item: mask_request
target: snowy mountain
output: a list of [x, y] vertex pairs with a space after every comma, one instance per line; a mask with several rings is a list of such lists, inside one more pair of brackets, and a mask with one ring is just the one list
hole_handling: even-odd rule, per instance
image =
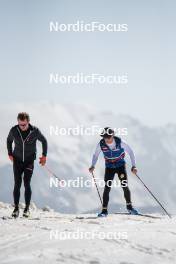
[[[78, 126], [90, 127], [92, 125], [96, 125], [100, 127], [110, 126], [114, 128], [127, 128], [128, 132], [128, 136], [121, 137], [128, 142], [135, 151], [140, 176], [161, 201], [166, 208], [174, 214], [176, 210], [175, 204], [176, 196], [175, 190], [176, 186], [175, 176], [176, 166], [175, 160], [176, 154], [176, 125], [170, 124], [165, 127], [148, 127], [131, 117], [122, 115], [117, 115], [111, 112], [101, 111], [90, 106], [80, 105], [59, 105], [46, 103], [22, 105], [23, 104], [15, 104], [10, 107], [5, 105], [0, 105], [1, 132], [0, 147], [1, 151], [0, 164], [0, 183], [1, 187], [0, 196], [0, 200], [6, 202], [12, 202], [13, 177], [12, 170], [12, 164], [8, 161], [6, 149], [6, 139], [9, 129], [16, 124], [16, 117], [18, 112], [23, 111], [29, 112], [31, 117], [31, 123], [39, 127], [46, 136], [49, 144], [48, 161], [47, 165], [60, 179], [67, 180], [80, 178], [84, 179], [92, 179], [87, 169], [90, 165], [93, 152], [99, 140], [99, 136], [75, 135], [51, 135], [51, 127], [69, 127], [74, 128]], [[33, 191], [32, 199], [40, 208], [46, 204], [58, 211], [64, 213], [78, 213], [98, 210], [100, 206], [95, 187], [91, 188], [55, 188], [57, 187], [50, 188], [50, 176], [48, 172], [37, 164], [37, 160], [32, 181]], [[127, 157], [129, 176], [129, 181], [134, 205], [144, 211], [148, 211], [153, 212], [160, 211], [156, 203], [144, 189], [140, 182], [130, 173], [130, 163]], [[115, 212], [124, 209], [124, 202], [121, 188], [112, 188], [109, 210]], [[101, 156], [97, 164], [95, 173], [97, 178], [103, 179], [104, 169], [104, 162]], [[39, 149], [38, 157], [40, 156], [41, 151]], [[104, 189], [100, 188], [101, 194]], [[42, 149], [39, 142], [39, 148]]]
[[170, 264], [175, 263], [176, 259], [175, 238], [176, 234], [175, 229], [175, 217], [170, 220], [167, 216], [157, 217], [152, 215], [148, 217], [111, 214], [106, 218], [96, 218], [95, 214], [91, 214], [87, 215], [83, 214], [79, 215], [57, 213], [51, 210], [45, 211], [35, 207], [31, 212], [31, 218], [27, 219], [21, 217], [17, 219], [8, 219], [13, 207], [8, 204], [0, 203], [0, 233], [0, 264], [11, 263], [15, 264], [20, 263], [32, 263], [37, 264], [44, 263], [73, 263], [106, 264], [108, 263], [113, 264], [117, 263], [144, 264], [150, 263], [161, 264]]

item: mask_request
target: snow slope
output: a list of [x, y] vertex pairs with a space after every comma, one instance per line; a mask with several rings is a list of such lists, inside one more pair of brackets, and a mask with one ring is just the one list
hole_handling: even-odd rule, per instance
[[[137, 216], [117, 215], [113, 214], [101, 219], [96, 219], [94, 214], [84, 215], [62, 214], [50, 211], [48, 213], [38, 209], [32, 211], [33, 220], [20, 218], [18, 219], [3, 220], [2, 216], [9, 216], [13, 208], [8, 204], [0, 203], [0, 264], [9, 264], [32, 263], [36, 264], [51, 263], [69, 263], [110, 264], [146, 264], [150, 263], [159, 264], [172, 264], [176, 262], [176, 250], [175, 246], [176, 236], [176, 230], [175, 217], [171, 220], [164, 216], [160, 219], [156, 219]], [[55, 234], [71, 234], [64, 240]], [[96, 234], [93, 239], [88, 239], [85, 234]], [[109, 234], [116, 234], [116, 237], [110, 237]], [[77, 235], [77, 240], [75, 234], [81, 234], [83, 237]]]
[[[176, 202], [176, 184], [175, 177], [176, 165], [175, 161], [176, 155], [176, 126], [171, 124], [164, 127], [148, 127], [129, 116], [117, 115], [111, 112], [101, 111], [90, 106], [69, 104], [65, 105], [38, 102], [38, 104], [22, 104], [0, 105], [1, 131], [0, 147], [1, 151], [0, 164], [0, 184], [2, 187], [0, 193], [0, 200], [12, 203], [13, 176], [12, 171], [12, 167], [8, 159], [6, 151], [6, 137], [10, 127], [16, 123], [16, 116], [19, 111], [28, 111], [31, 116], [31, 123], [38, 126], [44, 133], [47, 136], [49, 144], [48, 165], [60, 178], [65, 180], [78, 178], [91, 179], [87, 169], [90, 165], [92, 154], [99, 139], [99, 135], [93, 136], [64, 136], [50, 135], [50, 126], [69, 127], [74, 127], [81, 125], [88, 127], [92, 125], [119, 127], [128, 129], [128, 136], [122, 136], [133, 148], [136, 154], [137, 162], [140, 176], [156, 195], [167, 209], [173, 213], [176, 213], [175, 200]], [[58, 211], [64, 213], [78, 213], [90, 211], [96, 211], [100, 205], [95, 188], [67, 188], [61, 189], [48, 187], [50, 178], [47, 172], [36, 164], [32, 181], [33, 191], [32, 198], [40, 208], [46, 204]], [[128, 165], [129, 177], [129, 183], [132, 193], [132, 197], [135, 206], [144, 212], [148, 211], [155, 212], [160, 210], [157, 205], [153, 200], [145, 191], [139, 182], [130, 172], [130, 165]], [[111, 193], [110, 211], [115, 212], [121, 208], [124, 210], [124, 201], [121, 189], [113, 189]], [[104, 162], [101, 156], [96, 167], [96, 177], [103, 180], [104, 170]], [[101, 194], [104, 189], [100, 188]], [[38, 156], [41, 154], [39, 150]]]

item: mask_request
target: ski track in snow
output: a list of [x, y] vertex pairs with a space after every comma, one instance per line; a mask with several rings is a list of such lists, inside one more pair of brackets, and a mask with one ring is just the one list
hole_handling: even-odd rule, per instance
[[[69, 215], [52, 212], [44, 212], [37, 210], [32, 212], [33, 220], [20, 218], [16, 219], [9, 219], [3, 220], [2, 216], [9, 216], [12, 210], [5, 208], [0, 208], [0, 263], [26, 264], [27, 263], [55, 263], [72, 263], [107, 264], [115, 263], [124, 264], [149, 263], [176, 263], [176, 229], [175, 216], [170, 220], [166, 215], [159, 219], [148, 218], [139, 216], [117, 215], [110, 215], [106, 218], [97, 219], [94, 215]], [[106, 234], [109, 232], [127, 232], [127, 239], [110, 239], [106, 238], [102, 239], [97, 238], [93, 239], [69, 239], [65, 240], [55, 239], [50, 239], [50, 232], [58, 230], [60, 232], [66, 231], [69, 232], [75, 232], [79, 229], [83, 232], [103, 232]]]

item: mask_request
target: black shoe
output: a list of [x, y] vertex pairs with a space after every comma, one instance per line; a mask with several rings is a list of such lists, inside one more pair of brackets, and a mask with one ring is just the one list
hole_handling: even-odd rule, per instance
[[109, 214], [108, 213], [107, 209], [102, 209], [102, 212], [98, 214], [98, 217], [105, 217]]
[[24, 217], [28, 218], [30, 215], [29, 207], [25, 207], [24, 211], [23, 212], [23, 217]]
[[12, 216], [12, 217], [17, 218], [19, 215], [19, 208], [20, 207], [16, 206], [13, 211]]
[[127, 210], [132, 210], [133, 208], [131, 203], [130, 203], [126, 205]]

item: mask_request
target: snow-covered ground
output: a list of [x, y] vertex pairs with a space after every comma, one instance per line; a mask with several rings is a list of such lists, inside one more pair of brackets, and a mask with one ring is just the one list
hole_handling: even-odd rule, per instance
[[23, 218], [3, 220], [3, 217], [10, 215], [13, 208], [8, 204], [0, 203], [0, 263], [24, 263], [22, 264], [31, 263], [85, 263], [96, 264], [100, 263], [104, 264], [118, 263], [122, 264], [151, 263], [158, 264], [176, 263], [176, 216], [170, 220], [166, 215], [159, 218], [150, 218], [138, 216], [119, 215], [115, 214], [110, 215], [106, 218], [97, 219], [94, 214], [86, 215], [73, 215], [57, 213], [51, 210], [45, 211], [37, 209], [32, 210], [31, 219], [23, 219]]

